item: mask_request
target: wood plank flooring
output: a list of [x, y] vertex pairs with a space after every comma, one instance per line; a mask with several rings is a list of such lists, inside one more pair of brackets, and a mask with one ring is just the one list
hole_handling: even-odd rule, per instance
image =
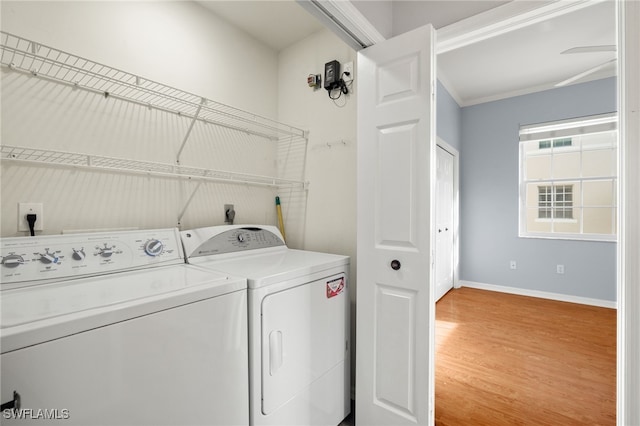
[[452, 290], [436, 304], [436, 376], [435, 381], [436, 425], [446, 426], [475, 425], [615, 425], [616, 395], [616, 310], [465, 288]]

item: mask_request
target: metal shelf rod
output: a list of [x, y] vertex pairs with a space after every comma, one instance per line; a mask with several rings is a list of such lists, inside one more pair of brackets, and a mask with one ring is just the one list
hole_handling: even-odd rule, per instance
[[34, 164], [103, 171], [168, 178], [176, 178], [197, 181], [203, 181], [278, 188], [297, 187], [306, 189], [307, 184], [302, 181], [276, 178], [268, 176], [256, 175], [192, 167], [178, 166], [171, 164], [147, 162], [117, 158], [49, 150], [35, 149], [2, 145], [0, 149], [2, 156], [2, 161], [7, 161], [28, 164]]

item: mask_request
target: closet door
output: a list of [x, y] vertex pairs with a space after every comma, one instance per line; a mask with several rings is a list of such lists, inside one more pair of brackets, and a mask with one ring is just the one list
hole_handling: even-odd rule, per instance
[[435, 234], [436, 238], [435, 265], [435, 300], [437, 301], [453, 287], [454, 265], [454, 156], [438, 145], [436, 152], [436, 223]]
[[357, 425], [433, 425], [434, 409], [433, 360], [434, 324], [433, 273], [434, 225], [433, 203], [435, 180], [435, 152], [434, 89], [435, 85], [434, 30], [429, 25], [377, 44], [358, 52], [358, 241], [356, 399]]

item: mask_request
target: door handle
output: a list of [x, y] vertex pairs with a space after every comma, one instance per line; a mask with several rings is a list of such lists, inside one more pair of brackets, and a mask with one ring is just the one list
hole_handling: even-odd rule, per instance
[[391, 261], [390, 265], [392, 269], [397, 271], [398, 270], [401, 268], [401, 264], [399, 260], [394, 259], [394, 260]]
[[438, 229], [438, 232], [441, 233], [442, 231], [442, 229]]
[[270, 373], [271, 376], [275, 375], [282, 365], [283, 361], [282, 346], [282, 331], [272, 331], [269, 335], [269, 351]]

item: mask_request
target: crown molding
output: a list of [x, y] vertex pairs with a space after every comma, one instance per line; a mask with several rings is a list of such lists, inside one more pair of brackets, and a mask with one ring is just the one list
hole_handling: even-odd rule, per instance
[[351, 47], [357, 50], [370, 46], [385, 40], [385, 38], [357, 8], [350, 1], [338, 0], [296, 0], [296, 2], [318, 19], [326, 26], [330, 28], [347, 43]]
[[533, 2], [524, 0], [516, 0], [506, 4], [441, 28], [437, 32], [436, 54], [440, 54], [494, 37], [559, 16], [590, 6], [596, 3], [610, 0], [549, 0]]

